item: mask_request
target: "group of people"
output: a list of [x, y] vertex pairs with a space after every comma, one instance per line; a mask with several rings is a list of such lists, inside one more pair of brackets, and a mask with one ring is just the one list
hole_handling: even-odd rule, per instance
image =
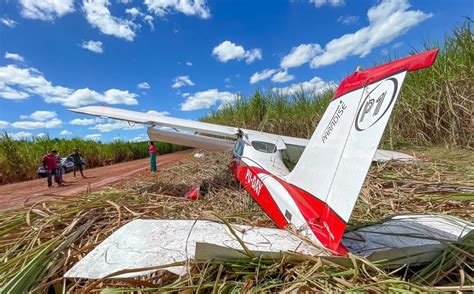
[[[62, 176], [61, 159], [58, 155], [57, 150], [53, 149], [48, 152], [42, 159], [43, 166], [47, 174], [47, 181], [49, 189], [53, 186], [53, 177], [58, 186], [63, 186], [65, 181], [63, 180]], [[74, 164], [74, 177], [76, 177], [76, 171], [79, 171], [82, 177], [85, 178], [83, 171], [83, 167], [82, 156], [78, 148], [75, 148], [73, 153], [68, 156], [73, 160]], [[154, 173], [157, 169], [156, 158], [158, 151], [153, 142], [149, 141], [150, 167], [150, 171]]]
[[[56, 182], [58, 186], [63, 186], [65, 181], [63, 180], [62, 175], [61, 159], [58, 154], [57, 150], [53, 149], [48, 152], [42, 159], [42, 163], [45, 170], [47, 174], [47, 181], [49, 189], [53, 186], [53, 177], [55, 182]], [[86, 178], [83, 172], [82, 154], [80, 152], [78, 148], [75, 148], [73, 153], [67, 156], [71, 158], [74, 164], [74, 177], [76, 177], [76, 171], [79, 171], [82, 177]]]

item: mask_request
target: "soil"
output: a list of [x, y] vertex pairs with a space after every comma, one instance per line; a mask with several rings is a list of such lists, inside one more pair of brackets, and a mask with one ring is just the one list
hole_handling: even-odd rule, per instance
[[[46, 179], [40, 179], [5, 185], [0, 185], [0, 211], [14, 209], [24, 207], [46, 199], [70, 197], [89, 191], [95, 191], [105, 186], [111, 186], [122, 183], [123, 181], [143, 176], [150, 176], [149, 167], [149, 159], [143, 159], [91, 169], [87, 169], [83, 172], [86, 178], [82, 178], [79, 172], [74, 177], [72, 172], [62, 176], [65, 182], [64, 186], [59, 187], [54, 183], [53, 188], [48, 188]], [[193, 150], [185, 150], [187, 151], [176, 152], [171, 154], [161, 155], [157, 158], [157, 162], [158, 168], [173, 164], [189, 155]]]

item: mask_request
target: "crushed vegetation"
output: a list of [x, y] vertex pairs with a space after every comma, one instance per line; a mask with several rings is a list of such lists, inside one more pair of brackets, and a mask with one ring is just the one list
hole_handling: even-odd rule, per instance
[[[135, 219], [204, 219], [257, 226], [274, 227], [273, 223], [236, 181], [228, 168], [230, 155], [205, 151], [200, 159], [192, 157], [176, 165], [159, 171], [157, 175], [122, 184], [118, 187], [73, 198], [41, 202], [27, 209], [0, 213], [0, 282], [3, 286], [2, 290], [14, 293], [28, 289], [33, 292], [68, 293], [89, 291], [106, 293], [174, 291], [236, 292], [313, 291], [360, 291], [387, 292], [410, 291], [418, 292], [437, 291], [450, 291], [473, 288], [472, 266], [474, 262], [474, 235], [469, 235], [459, 244], [453, 244], [440, 259], [423, 268], [404, 267], [387, 270], [360, 257], [350, 255], [348, 265], [343, 266], [318, 257], [302, 256], [300, 261], [284, 259], [277, 262], [255, 258], [243, 261], [227, 260], [212, 260], [205, 262], [193, 262], [189, 273], [181, 278], [165, 272], [136, 279], [68, 280], [64, 283], [62, 277], [64, 273], [102, 241], [124, 224]], [[373, 164], [350, 222], [351, 226], [375, 222], [398, 213], [445, 213], [472, 221], [474, 217], [474, 154], [466, 150], [418, 149], [414, 154], [423, 160], [412, 163], [397, 163]], [[182, 195], [186, 188], [203, 182], [207, 191], [205, 200], [191, 201], [174, 195]]]

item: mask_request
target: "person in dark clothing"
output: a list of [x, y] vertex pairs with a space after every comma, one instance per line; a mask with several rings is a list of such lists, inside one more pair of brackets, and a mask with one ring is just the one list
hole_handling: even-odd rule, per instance
[[82, 178], [86, 178], [84, 174], [83, 173], [83, 166], [82, 159], [83, 157], [78, 148], [75, 148], [73, 153], [67, 157], [72, 157], [74, 163], [74, 167], [73, 174], [75, 178], [76, 176], [76, 172], [78, 169], [80, 173], [82, 177]]
[[59, 186], [63, 186], [63, 185], [60, 179], [59, 168], [57, 161], [57, 151], [53, 149], [46, 155], [42, 158], [43, 166], [45, 169], [47, 173], [47, 179], [48, 187], [51, 188], [52, 186], [52, 178], [53, 176], [55, 181], [58, 185]]

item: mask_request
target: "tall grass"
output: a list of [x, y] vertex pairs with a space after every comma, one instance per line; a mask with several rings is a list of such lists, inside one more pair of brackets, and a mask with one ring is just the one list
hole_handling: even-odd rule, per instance
[[[439, 145], [451, 147], [473, 147], [472, 136], [474, 132], [473, 104], [474, 92], [474, 44], [471, 20], [467, 20], [462, 26], [453, 29], [452, 35], [446, 36], [442, 44], [425, 44], [422, 51], [432, 48], [440, 48], [440, 52], [434, 65], [430, 68], [408, 74], [399, 101], [396, 106], [388, 128], [383, 140], [385, 145], [407, 144], [422, 145]], [[285, 135], [309, 138], [312, 134], [332, 97], [334, 90], [330, 88], [321, 92], [309, 93], [302, 90], [288, 93], [271, 90], [263, 91], [258, 89], [251, 97], [239, 99], [236, 104], [221, 108], [202, 119], [208, 122], [224, 124], [264, 131]], [[418, 53], [413, 50], [412, 54]]]
[[[47, 136], [21, 140], [15, 140], [6, 134], [0, 135], [0, 184], [15, 182], [25, 180], [33, 179], [37, 177], [37, 169], [41, 161], [42, 156], [46, 154], [48, 150], [55, 149], [59, 152], [60, 156], [66, 156], [72, 153], [74, 148], [79, 148], [86, 160], [86, 167], [91, 168], [104, 165], [106, 160], [116, 163], [144, 158], [148, 156], [148, 148], [146, 142], [127, 142], [117, 141], [110, 143], [104, 143], [76, 138], [70, 139], [54, 139]], [[163, 154], [181, 150], [181, 146], [164, 143], [157, 143], [156, 146], [158, 150], [159, 154]]]

